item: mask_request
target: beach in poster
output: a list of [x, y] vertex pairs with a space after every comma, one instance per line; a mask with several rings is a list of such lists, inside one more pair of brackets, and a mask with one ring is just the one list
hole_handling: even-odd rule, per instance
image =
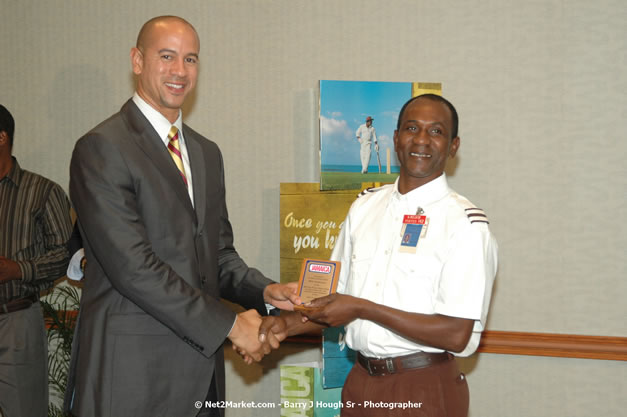
[[[399, 165], [394, 150], [393, 137], [399, 112], [402, 106], [409, 98], [426, 93], [441, 94], [442, 90], [441, 83], [410, 82], [346, 81], [330, 80], [320, 80], [320, 132], [321, 190], [339, 190], [360, 189], [363, 182], [372, 182], [389, 183], [394, 182], [399, 172]], [[378, 152], [372, 140], [370, 144], [370, 156], [367, 164], [367, 173], [362, 173], [361, 144], [357, 137], [357, 132], [361, 125], [365, 125], [367, 118], [372, 118], [372, 127], [374, 127], [378, 145]]]

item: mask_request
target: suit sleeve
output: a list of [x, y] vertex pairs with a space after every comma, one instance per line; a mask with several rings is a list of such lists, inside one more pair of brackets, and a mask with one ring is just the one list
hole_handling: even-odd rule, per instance
[[96, 261], [116, 291], [134, 303], [146, 313], [165, 325], [180, 337], [205, 355], [209, 357], [221, 346], [235, 319], [235, 313], [217, 299], [190, 285], [165, 262], [156, 255], [148, 238], [146, 227], [141, 217], [135, 187], [139, 186], [125, 157], [115, 145], [101, 135], [92, 133], [78, 141], [73, 154], [70, 169], [70, 191], [79, 219], [83, 237], [91, 248]]
[[[223, 199], [220, 218], [220, 232], [218, 245], [219, 251], [219, 262], [220, 273], [219, 278], [221, 295], [226, 299], [239, 304], [248, 309], [255, 309], [262, 315], [267, 315], [267, 310], [263, 298], [263, 291], [266, 286], [274, 282], [266, 277], [258, 270], [254, 268], [249, 268], [237, 252], [234, 246], [234, 240], [232, 228], [228, 216], [225, 199]], [[221, 186], [224, 190], [224, 179], [223, 160], [220, 154], [221, 172]]]

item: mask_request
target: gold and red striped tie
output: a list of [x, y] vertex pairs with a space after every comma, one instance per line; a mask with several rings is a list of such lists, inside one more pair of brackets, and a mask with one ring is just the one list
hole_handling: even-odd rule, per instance
[[169, 142], [167, 147], [170, 154], [178, 169], [185, 184], [187, 185], [187, 180], [180, 150], [178, 130], [176, 126], [172, 126], [168, 134]]

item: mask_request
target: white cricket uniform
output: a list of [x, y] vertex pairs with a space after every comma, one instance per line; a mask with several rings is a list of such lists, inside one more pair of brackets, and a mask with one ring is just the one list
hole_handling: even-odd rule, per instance
[[369, 163], [371, 154], [371, 144], [373, 140], [376, 145], [377, 143], [376, 131], [373, 126], [367, 127], [365, 123], [358, 128], [356, 132], [356, 136], [361, 144], [360, 152], [360, 156], [362, 167], [362, 173], [367, 173]]

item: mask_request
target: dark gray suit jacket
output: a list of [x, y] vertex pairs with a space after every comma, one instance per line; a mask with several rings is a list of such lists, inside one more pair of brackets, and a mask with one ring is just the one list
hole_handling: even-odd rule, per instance
[[183, 131], [190, 159], [195, 201], [194, 209], [175, 165], [158, 135], [134, 103], [130, 99], [119, 112], [89, 132], [77, 142], [72, 157], [70, 172], [70, 195], [77, 213], [86, 253], [87, 262], [78, 329], [75, 338], [67, 394], [73, 396], [72, 414], [81, 417], [192, 417], [198, 413], [193, 401], [204, 400], [215, 372], [219, 398], [224, 398], [224, 368], [222, 346], [234, 322], [235, 313], [218, 300], [224, 298], [264, 313], [263, 288], [272, 282], [255, 269], [248, 268], [233, 247], [233, 236], [226, 209], [223, 164], [219, 148], [184, 124]]

